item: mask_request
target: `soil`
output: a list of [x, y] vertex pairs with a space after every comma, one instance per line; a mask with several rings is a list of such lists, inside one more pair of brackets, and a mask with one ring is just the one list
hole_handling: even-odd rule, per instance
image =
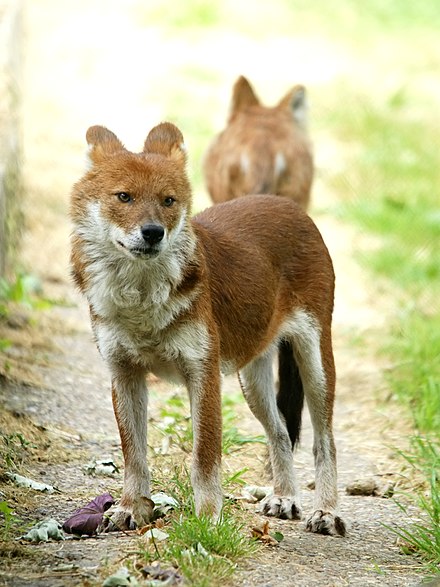
[[[104, 50], [90, 53], [91, 29], [71, 41], [87, 2], [78, 2], [67, 17], [56, 2], [48, 0], [27, 6], [27, 56], [24, 84], [25, 171], [28, 188], [26, 207], [27, 230], [23, 242], [23, 262], [40, 277], [43, 296], [60, 301], [43, 310], [15, 310], [2, 328], [1, 337], [13, 341], [0, 360], [0, 427], [3, 434], [21, 433], [31, 444], [24, 452], [20, 471], [32, 478], [56, 486], [56, 493], [44, 494], [17, 488], [4, 478], [0, 479], [0, 493], [26, 523], [51, 516], [62, 522], [76, 509], [107, 490], [118, 498], [122, 485], [121, 471], [113, 477], [90, 476], [82, 469], [91, 459], [109, 456], [122, 468], [119, 439], [111, 403], [109, 377], [92, 340], [86, 306], [74, 289], [68, 273], [68, 246], [67, 195], [73, 181], [81, 175], [81, 139], [77, 130], [102, 119], [87, 121], [89, 115], [111, 112], [101, 99], [105, 90], [90, 93], [94, 73], [106, 62], [102, 84], [112, 79]], [[311, 212], [333, 256], [337, 280], [334, 335], [338, 382], [334, 421], [338, 455], [340, 511], [348, 525], [348, 535], [343, 539], [306, 533], [301, 522], [270, 520], [270, 531], [281, 531], [285, 538], [276, 546], [262, 546], [254, 556], [239, 563], [232, 584], [241, 587], [377, 585], [395, 587], [420, 585], [424, 575], [422, 564], [415, 556], [403, 555], [394, 528], [408, 525], [421, 515], [410, 503], [408, 517], [391, 498], [347, 495], [345, 488], [356, 479], [372, 477], [393, 482], [400, 502], [408, 503], [402, 492], [413, 484], [397, 451], [407, 449], [410, 425], [388, 390], [382, 374], [388, 366], [376, 351], [393, 300], [378, 283], [372, 284], [352, 259], [352, 250], [370, 244], [359, 234], [315, 207]], [[0, 585], [19, 587], [97, 585], [136, 552], [137, 537], [130, 533], [101, 534], [94, 538], [32, 545], [17, 541], [0, 543]], [[264, 477], [264, 449], [250, 445], [225, 458], [224, 469], [231, 472], [247, 467], [246, 482], [259, 485]], [[311, 508], [313, 471], [311, 428], [306, 416], [301, 445], [295, 456], [306, 512]], [[160, 381], [151, 381], [151, 423], [161, 420], [160, 408], [175, 390]], [[137, 80], [138, 102], [123, 96], [124, 105], [141, 120], [160, 114], [160, 107], [151, 103], [146, 118], [140, 115], [147, 82]], [[262, 431], [244, 404], [237, 404], [237, 428], [260, 435]], [[265, 522], [251, 504], [243, 504], [249, 529]], [[319, 173], [313, 191], [320, 204], [332, 197]], [[224, 394], [240, 392], [236, 378], [225, 378]], [[110, 1], [112, 17], [124, 31], [128, 25]], [[81, 79], [85, 95], [70, 95], [68, 90]], [[173, 456], [177, 461], [188, 457], [175, 446]], [[91, 2], [88, 10], [98, 13], [97, 2]], [[150, 442], [150, 453], [154, 455], [156, 436]], [[111, 59], [116, 59], [116, 48], [110, 48]], [[158, 459], [169, 457], [153, 456], [153, 469]], [[157, 80], [153, 69], [148, 82]]]

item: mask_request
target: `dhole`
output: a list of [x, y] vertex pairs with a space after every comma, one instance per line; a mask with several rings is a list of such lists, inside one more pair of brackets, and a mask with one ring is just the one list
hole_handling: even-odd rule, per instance
[[[295, 202], [275, 196], [251, 196], [212, 207], [191, 219], [191, 191], [186, 172], [186, 155], [181, 132], [171, 123], [163, 123], [150, 130], [141, 153], [129, 152], [112, 132], [98, 125], [88, 129], [90, 168], [72, 189], [71, 214], [73, 225], [71, 261], [74, 279], [88, 301], [96, 343], [111, 372], [113, 405], [119, 429], [125, 464], [123, 495], [111, 521], [114, 526], [125, 529], [146, 524], [153, 516], [147, 460], [147, 373], [186, 384], [189, 393], [193, 430], [192, 482], [197, 513], [219, 518], [222, 506], [221, 471], [221, 449], [222, 433], [220, 385], [220, 372], [240, 374], [247, 402], [267, 433], [275, 493], [262, 502], [262, 513], [282, 518], [301, 518], [300, 498], [293, 466], [292, 450], [298, 438], [304, 395], [307, 401], [313, 423], [316, 484], [314, 509], [306, 523], [309, 531], [344, 535], [345, 525], [337, 515], [336, 462], [332, 423], [335, 377], [331, 337], [334, 279], [331, 259], [316, 226]], [[275, 353], [279, 356], [279, 389], [276, 395], [272, 365]]]
[[240, 76], [234, 85], [229, 118], [226, 128], [216, 137], [208, 149], [204, 161], [204, 172], [207, 188], [213, 202], [218, 203], [249, 194], [275, 194], [289, 197], [299, 203], [304, 209], [308, 208], [314, 171], [312, 149], [307, 132], [307, 106], [305, 88], [300, 85], [294, 86], [275, 107], [266, 107], [262, 105], [246, 78]]

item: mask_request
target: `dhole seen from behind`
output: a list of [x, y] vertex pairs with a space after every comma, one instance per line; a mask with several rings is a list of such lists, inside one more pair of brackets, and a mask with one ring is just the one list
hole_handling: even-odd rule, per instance
[[[191, 191], [186, 172], [186, 156], [181, 132], [171, 123], [163, 123], [150, 130], [141, 153], [130, 153], [112, 132], [98, 125], [88, 130], [90, 168], [73, 188], [71, 207], [73, 225], [71, 259], [74, 280], [88, 300], [93, 330], [99, 350], [111, 373], [113, 406], [119, 429], [125, 466], [123, 494], [111, 519], [111, 528], [132, 528], [145, 525], [151, 520], [150, 477], [147, 462], [147, 373], [187, 385], [193, 428], [192, 481], [197, 515], [206, 514], [218, 520], [222, 511], [221, 462], [222, 425], [220, 387], [221, 373], [239, 372], [248, 404], [265, 429], [268, 440], [274, 492], [261, 503], [262, 514], [295, 520], [301, 517], [300, 497], [293, 465], [292, 450], [298, 438], [304, 396], [309, 407], [314, 430], [314, 452], [316, 468], [315, 504], [305, 523], [309, 530], [326, 534], [345, 534], [345, 525], [337, 513], [336, 456], [332, 427], [335, 376], [331, 337], [334, 279], [331, 258], [315, 225], [295, 202], [276, 196], [251, 196], [215, 206], [191, 218]], [[276, 394], [272, 359], [279, 354], [279, 390]]]
[[207, 189], [214, 203], [219, 203], [249, 194], [275, 194], [291, 198], [301, 205], [304, 209], [308, 209], [314, 172], [312, 148], [307, 129], [307, 100], [305, 86], [299, 85], [294, 87], [273, 107], [267, 107], [262, 104], [247, 79], [241, 75], [234, 85], [229, 117], [226, 127], [212, 142], [207, 151], [204, 161], [204, 173]]

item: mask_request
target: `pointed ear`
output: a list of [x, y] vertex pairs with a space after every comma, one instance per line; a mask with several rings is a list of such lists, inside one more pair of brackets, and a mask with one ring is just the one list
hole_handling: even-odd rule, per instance
[[248, 80], [244, 76], [240, 76], [235, 83], [233, 89], [230, 111], [230, 115], [229, 119], [231, 120], [236, 113], [247, 108], [247, 107], [260, 104], [259, 100]]
[[278, 108], [283, 109], [290, 109], [299, 126], [305, 128], [307, 127], [308, 109], [308, 103], [305, 86], [301, 85], [297, 85], [290, 90], [282, 100], [278, 103]]
[[143, 152], [146, 153], [153, 153], [162, 155], [173, 160], [181, 165], [186, 164], [186, 150], [183, 136], [179, 129], [173, 124], [168, 122], [164, 122], [153, 128], [149, 133], [145, 141]]
[[115, 134], [106, 128], [101, 126], [91, 126], [86, 133], [86, 139], [89, 146], [89, 150], [88, 155], [90, 162], [92, 165], [100, 162], [108, 155], [112, 154], [118, 151], [124, 150], [124, 147]]

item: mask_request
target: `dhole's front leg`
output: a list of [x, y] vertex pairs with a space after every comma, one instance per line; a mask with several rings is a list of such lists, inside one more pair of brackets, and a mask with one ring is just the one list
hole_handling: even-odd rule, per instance
[[213, 357], [195, 367], [191, 366], [191, 374], [187, 382], [190, 401], [193, 433], [192, 473], [191, 478], [194, 494], [196, 515], [207, 515], [216, 520], [220, 517], [222, 505], [221, 470], [221, 448], [222, 436], [220, 374], [217, 358]]
[[109, 529], [132, 529], [143, 526], [150, 522], [153, 512], [153, 503], [150, 498], [150, 477], [146, 459], [147, 447], [147, 403], [148, 399], [144, 370], [128, 363], [124, 365], [112, 365], [112, 396], [114, 411], [119, 430], [124, 460], [124, 482], [123, 493], [119, 504], [111, 517]]

